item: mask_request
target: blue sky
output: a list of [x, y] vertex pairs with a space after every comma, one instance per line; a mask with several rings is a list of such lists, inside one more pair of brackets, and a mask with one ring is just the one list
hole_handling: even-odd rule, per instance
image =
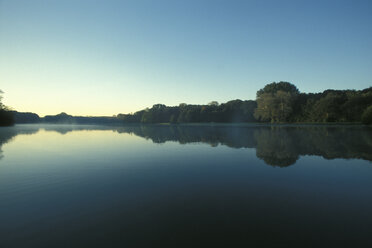
[[133, 112], [158, 103], [177, 105], [184, 102], [202, 104], [215, 100], [221, 102], [236, 99], [254, 99], [257, 90], [274, 81], [288, 81], [293, 83], [303, 92], [318, 92], [328, 89], [360, 89], [372, 86], [372, 1], [232, 1], [189, 1], [140, 1], [36, 1], [0, 0], [0, 87], [4, 92], [4, 103], [19, 111], [32, 111], [41, 115], [65, 112], [76, 115], [110, 115]]

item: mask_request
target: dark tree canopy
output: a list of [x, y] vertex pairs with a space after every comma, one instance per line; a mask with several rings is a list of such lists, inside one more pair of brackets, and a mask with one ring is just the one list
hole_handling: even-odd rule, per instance
[[180, 123], [213, 122], [220, 123], [243, 122], [260, 122], [283, 123], [319, 123], [338, 122], [369, 123], [370, 113], [367, 108], [372, 105], [372, 87], [360, 91], [354, 90], [327, 90], [321, 93], [301, 93], [296, 86], [288, 82], [273, 82], [258, 91], [256, 101], [249, 100], [245, 101], [238, 99], [219, 104], [216, 100], [204, 105], [191, 105], [184, 103], [172, 107], [161, 104], [156, 104], [151, 108], [139, 111], [132, 114], [119, 114], [118, 118], [126, 123]]
[[2, 91], [0, 91], [0, 125], [12, 125], [14, 118], [16, 123], [32, 123], [45, 122], [52, 123], [101, 124], [134, 123], [238, 123], [257, 122], [280, 123], [328, 123], [332, 122], [343, 123], [363, 123], [368, 125], [372, 125], [372, 87], [361, 90], [329, 90], [319, 93], [301, 93], [295, 85], [288, 82], [281, 81], [268, 84], [258, 91], [256, 100], [242, 100], [238, 99], [229, 101], [225, 103], [219, 103], [216, 101], [212, 101], [207, 104], [199, 105], [182, 103], [177, 106], [167, 106], [163, 104], [154, 104], [151, 108], [147, 108], [130, 114], [119, 114], [113, 117], [91, 117], [73, 116], [63, 113], [56, 115], [47, 116], [40, 118], [37, 114], [31, 113], [22, 113], [10, 110], [1, 103]]
[[368, 124], [368, 125], [372, 124], [372, 105], [370, 106], [363, 112], [362, 117], [362, 121], [364, 124]]
[[0, 90], [0, 126], [10, 126], [14, 124], [14, 119], [13, 114], [9, 109], [9, 108], [5, 106], [2, 102], [2, 97], [3, 91]]
[[[300, 93], [296, 86], [287, 82], [274, 83], [265, 86], [257, 92], [257, 108], [255, 111], [255, 116], [257, 120], [265, 122], [285, 122], [292, 123], [305, 122], [309, 123], [314, 122], [320, 123], [339, 122], [354, 122], [361, 123], [362, 121], [366, 124], [369, 122], [362, 120], [362, 116], [368, 107], [372, 105], [372, 87], [360, 91], [352, 90], [327, 90], [322, 93], [312, 94]], [[364, 119], [368, 119], [366, 116]]]
[[219, 104], [215, 100], [205, 105], [190, 105], [183, 103], [178, 106], [166, 106], [162, 104], [155, 104], [152, 108], [139, 111], [132, 114], [119, 114], [118, 117], [126, 123], [187, 123], [210, 122], [222, 123], [235, 122], [254, 122], [255, 120], [253, 114], [256, 107], [256, 101], [251, 101], [233, 100], [226, 103]]
[[290, 83], [286, 82], [281, 82], [277, 83], [273, 82], [273, 83], [267, 85], [262, 89], [257, 92], [257, 108], [255, 111], [255, 115], [256, 119], [261, 121], [278, 122], [289, 122], [290, 118], [293, 113], [295, 106], [295, 102], [299, 93], [299, 92], [296, 86]]
[[257, 91], [257, 98], [259, 98], [262, 94], [267, 93], [274, 94], [278, 92], [279, 91], [287, 92], [293, 94], [299, 94], [299, 91], [296, 86], [288, 82], [281, 81], [277, 83], [275, 82], [266, 85], [264, 88]]
[[37, 123], [41, 121], [40, 117], [37, 114], [28, 112], [22, 112], [12, 111], [14, 117], [15, 123]]

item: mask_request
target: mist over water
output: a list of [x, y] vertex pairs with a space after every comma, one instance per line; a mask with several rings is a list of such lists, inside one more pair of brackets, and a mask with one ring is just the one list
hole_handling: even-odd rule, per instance
[[281, 126], [195, 125], [145, 126], [131, 125], [122, 127], [70, 125], [19, 125], [0, 129], [0, 247], [184, 247], [228, 246], [281, 247], [371, 247], [372, 203], [370, 191], [372, 187], [372, 131], [369, 127], [351, 126]]

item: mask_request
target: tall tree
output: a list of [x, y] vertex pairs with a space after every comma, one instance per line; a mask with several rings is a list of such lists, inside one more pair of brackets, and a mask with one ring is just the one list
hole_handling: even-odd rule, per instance
[[299, 94], [299, 92], [296, 86], [290, 83], [286, 82], [281, 82], [277, 83], [273, 82], [273, 83], [267, 85], [262, 89], [257, 92], [257, 108], [255, 112], [255, 117], [259, 120], [263, 121], [278, 122], [284, 122], [289, 121], [294, 108], [294, 103], [296, 99]]

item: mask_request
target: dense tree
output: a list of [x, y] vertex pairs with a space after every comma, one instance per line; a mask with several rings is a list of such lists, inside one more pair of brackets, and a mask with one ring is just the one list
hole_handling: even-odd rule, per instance
[[3, 91], [0, 90], [0, 126], [10, 126], [14, 124], [14, 118], [13, 114], [9, 109], [9, 108], [5, 106], [2, 102], [2, 97]]
[[271, 93], [263, 93], [258, 97], [257, 98], [257, 107], [254, 113], [255, 118], [259, 120], [264, 122], [271, 121], [272, 119], [272, 110], [275, 106], [275, 102], [274, 95]]
[[340, 110], [341, 105], [345, 103], [345, 97], [342, 95], [331, 92], [330, 92], [316, 102], [313, 107], [312, 119], [317, 122], [333, 122], [337, 121], [344, 120], [342, 117], [341, 108]]
[[190, 105], [183, 103], [178, 106], [169, 107], [162, 104], [156, 104], [151, 108], [136, 112], [136, 113], [127, 115], [119, 114], [118, 117], [126, 123], [186, 123], [209, 122], [215, 122], [220, 123], [225, 122], [251, 122], [255, 121], [253, 114], [256, 107], [256, 101], [251, 101], [233, 100], [219, 105], [215, 100], [205, 105]]
[[331, 122], [362, 122], [362, 115], [368, 106], [372, 105], [372, 87], [360, 91], [352, 90], [327, 90], [321, 93], [311, 93], [307, 94], [299, 92], [297, 88], [289, 83], [285, 82], [267, 84], [265, 87], [257, 92], [257, 108], [255, 112], [255, 116], [258, 120], [266, 122], [322, 122], [326, 123]]
[[10, 126], [14, 124], [14, 120], [13, 116], [11, 112], [4, 109], [0, 109], [0, 126]]
[[277, 83], [273, 82], [273, 83], [267, 85], [262, 89], [257, 92], [257, 108], [255, 112], [255, 117], [259, 120], [263, 121], [278, 122], [288, 122], [294, 108], [294, 104], [296, 99], [299, 94], [297, 87], [287, 82], [281, 82]]
[[41, 119], [37, 114], [28, 112], [22, 112], [12, 111], [14, 117], [15, 123], [20, 123], [18, 124], [27, 123], [37, 123], [41, 121]]
[[245, 101], [238, 99], [219, 104], [216, 100], [204, 105], [193, 105], [182, 103], [177, 106], [167, 106], [163, 104], [156, 104], [149, 108], [129, 114], [122, 114], [112, 117], [91, 117], [71, 116], [64, 113], [57, 115], [40, 118], [37, 114], [31, 113], [24, 113], [13, 111], [9, 111], [7, 107], [2, 104], [0, 90], [0, 125], [11, 125], [13, 122], [13, 116], [16, 123], [36, 123], [40, 122], [57, 123], [109, 124], [124, 123], [208, 123], [212, 122], [217, 123], [267, 122], [276, 123], [325, 123], [334, 122], [371, 123], [372, 87], [362, 90], [327, 90], [321, 93], [300, 93], [296, 86], [288, 82], [274, 82], [257, 91], [257, 101], [247, 100]]
[[372, 87], [360, 91], [352, 90], [327, 90], [321, 93], [300, 93], [296, 86], [288, 82], [274, 82], [257, 91], [257, 101], [243, 101], [238, 99], [219, 104], [218, 102], [213, 101], [205, 105], [189, 105], [183, 102], [177, 106], [171, 107], [160, 104], [156, 104], [151, 108], [139, 111], [132, 114], [118, 114], [119, 119], [126, 123], [184, 123], [207, 122], [225, 123], [238, 122], [263, 122], [280, 123], [319, 122], [323, 123], [334, 122], [362, 122], [362, 115], [368, 107], [372, 105]]
[[69, 124], [116, 124], [120, 122], [120, 120], [116, 117], [104, 117], [106, 116], [98, 117], [92, 117], [76, 116], [72, 116], [67, 114], [63, 112], [57, 115], [50, 115], [43, 117], [45, 118], [40, 118], [40, 122], [44, 123], [48, 123]]
[[274, 82], [270, 84], [267, 84], [264, 88], [257, 91], [257, 98], [261, 96], [261, 95], [265, 93], [269, 93], [273, 94], [279, 91], [282, 91], [291, 93], [295, 95], [299, 94], [299, 91], [296, 86], [288, 82], [279, 81], [278, 83]]
[[372, 90], [367, 89], [362, 91], [348, 90], [327, 90], [322, 93], [314, 94], [301, 94], [302, 101], [298, 101], [296, 105], [297, 110], [295, 114], [295, 121], [300, 122], [361, 122], [362, 115], [366, 108], [372, 104]]
[[364, 124], [368, 124], [368, 125], [372, 124], [372, 105], [367, 108], [366, 109], [363, 113], [362, 117], [362, 121]]

